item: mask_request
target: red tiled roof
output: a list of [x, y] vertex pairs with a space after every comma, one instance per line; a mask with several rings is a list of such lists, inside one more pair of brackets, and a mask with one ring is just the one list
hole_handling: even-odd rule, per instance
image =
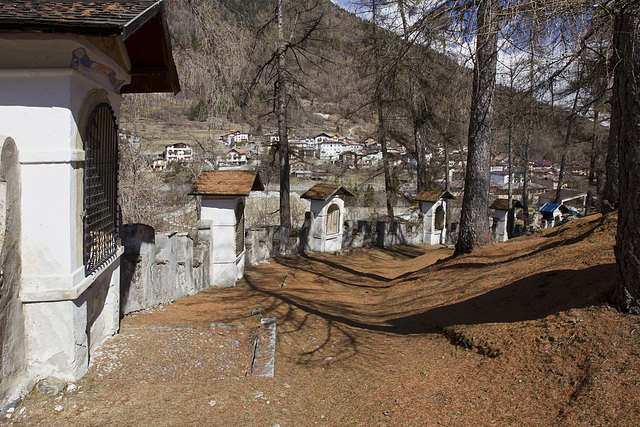
[[437, 201], [442, 198], [451, 199], [456, 199], [453, 195], [447, 191], [439, 190], [424, 190], [415, 196], [414, 199], [415, 201], [419, 201], [435, 203]]
[[316, 184], [311, 188], [304, 193], [301, 197], [302, 198], [314, 200], [320, 200], [325, 201], [332, 197], [336, 195], [340, 195], [350, 197], [355, 197], [352, 193], [345, 188], [339, 185], [325, 184]]
[[163, 15], [162, 0], [13, 0], [2, 0], [0, 4], [0, 32], [28, 32], [70, 34], [104, 37], [118, 37], [122, 36], [131, 65], [131, 83], [122, 87], [122, 93], [179, 92], [180, 88], [177, 72], [173, 60], [169, 35]]
[[231, 196], [245, 196], [249, 195], [250, 191], [260, 191], [264, 190], [259, 173], [254, 171], [209, 171], [207, 172], [202, 172], [196, 180], [189, 194], [196, 195]]

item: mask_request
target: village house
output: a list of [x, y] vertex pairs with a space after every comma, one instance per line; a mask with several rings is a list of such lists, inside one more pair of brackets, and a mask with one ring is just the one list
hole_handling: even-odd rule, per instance
[[358, 161], [361, 156], [359, 156], [357, 152], [349, 150], [350, 151], [344, 151], [341, 153], [339, 158], [341, 163], [345, 166], [351, 168], [357, 168], [358, 164]]
[[309, 178], [312, 176], [312, 172], [309, 168], [308, 164], [303, 161], [295, 161], [290, 164], [291, 175], [295, 177], [302, 178]]
[[224, 149], [220, 151], [220, 155], [219, 164], [225, 166], [242, 166], [248, 163], [249, 154], [249, 150], [246, 148], [233, 148], [231, 149]]
[[119, 242], [118, 178], [117, 173], [120, 106], [123, 93], [180, 92], [178, 77], [173, 61], [162, 1], [148, 0], [114, 1], [15, 0], [0, 3], [0, 131], [6, 136], [2, 150], [13, 150], [19, 162], [15, 170], [8, 193], [18, 195], [6, 207], [8, 216], [16, 219], [6, 237], [14, 242], [12, 263], [3, 265], [0, 323], [0, 347], [1, 351], [0, 404], [15, 398], [34, 380], [52, 375], [65, 380], [77, 380], [87, 371], [90, 357], [104, 339], [118, 331], [120, 312], [120, 260], [123, 252]]
[[221, 140], [225, 146], [232, 147], [238, 144], [245, 143], [249, 141], [249, 133], [243, 132], [236, 130], [232, 130], [220, 136], [220, 140]]
[[318, 144], [319, 150], [318, 149], [319, 154], [318, 156], [320, 160], [336, 162], [340, 159], [340, 155], [343, 150], [343, 143], [338, 141], [330, 140], [324, 140]]
[[175, 162], [185, 161], [187, 162], [192, 160], [193, 156], [193, 151], [192, 147], [185, 143], [179, 142], [174, 144], [166, 145], [164, 153], [164, 158], [168, 164]]
[[151, 169], [154, 171], [161, 171], [166, 170], [167, 166], [167, 161], [162, 158], [157, 158], [159, 159], [154, 159], [151, 163]]
[[314, 146], [318, 146], [321, 143], [332, 139], [333, 138], [329, 135], [325, 133], [321, 133], [317, 134], [314, 134], [312, 138]]

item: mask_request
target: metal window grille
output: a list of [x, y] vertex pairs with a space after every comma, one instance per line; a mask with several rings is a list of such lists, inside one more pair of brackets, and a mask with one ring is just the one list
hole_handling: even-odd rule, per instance
[[113, 111], [107, 102], [97, 106], [91, 114], [87, 128], [85, 144], [84, 193], [84, 258], [85, 274], [89, 275], [116, 252], [118, 236], [118, 206], [117, 202], [118, 190], [118, 146], [117, 142], [118, 136], [117, 125]]
[[237, 204], [236, 213], [235, 244], [235, 253], [237, 257], [244, 249], [244, 239], [245, 235], [244, 230], [244, 204], [242, 203]]

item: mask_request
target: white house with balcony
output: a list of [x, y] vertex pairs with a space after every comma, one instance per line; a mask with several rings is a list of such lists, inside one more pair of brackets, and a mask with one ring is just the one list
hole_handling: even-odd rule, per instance
[[168, 164], [175, 162], [185, 161], [186, 162], [193, 160], [193, 150], [191, 146], [185, 143], [179, 142], [174, 144], [166, 145], [164, 153], [164, 158]]
[[334, 162], [339, 160], [342, 153], [344, 149], [344, 144], [341, 142], [333, 140], [327, 140], [318, 144], [319, 150], [319, 159], [321, 160], [330, 161]]
[[236, 130], [232, 130], [220, 136], [220, 138], [224, 145], [230, 147], [240, 143], [245, 143], [249, 141], [249, 133], [243, 132]]
[[17, 0], [0, 3], [0, 133], [9, 136], [15, 143], [18, 159], [21, 213], [19, 217], [19, 260], [8, 268], [20, 278], [13, 293], [3, 287], [1, 307], [12, 307], [10, 311], [2, 310], [0, 324], [22, 324], [24, 329], [1, 327], [2, 375], [0, 379], [0, 407], [24, 385], [24, 379], [31, 381], [51, 375], [67, 380], [76, 380], [86, 372], [91, 355], [106, 337], [119, 331], [120, 259], [122, 252], [118, 235], [120, 222], [117, 173], [120, 106], [124, 93], [178, 92], [180, 88], [165, 23], [162, 1], [148, 0], [114, 1]]

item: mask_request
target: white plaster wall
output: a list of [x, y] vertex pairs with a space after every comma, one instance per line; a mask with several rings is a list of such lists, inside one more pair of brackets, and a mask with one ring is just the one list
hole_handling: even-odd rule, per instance
[[210, 282], [213, 286], [234, 286], [237, 279], [242, 277], [244, 273], [245, 255], [244, 249], [237, 257], [235, 250], [235, 209], [238, 203], [245, 203], [245, 197], [227, 198], [214, 198], [203, 196], [201, 207], [201, 221], [211, 221], [211, 233]]
[[[446, 240], [446, 226], [447, 222], [446, 207], [446, 202], [443, 200], [439, 200], [435, 203], [421, 202], [421, 210], [423, 214], [424, 232], [424, 243], [434, 245], [443, 244]], [[444, 209], [444, 225], [442, 230], [435, 230], [435, 212], [439, 205]]]
[[82, 256], [82, 228], [80, 218], [82, 210], [82, 192], [81, 170], [84, 153], [78, 127], [84, 101], [91, 90], [104, 90], [118, 119], [121, 99], [103, 73], [92, 70], [71, 68], [73, 50], [82, 47], [93, 60], [112, 68], [122, 80], [129, 80], [128, 76], [119, 65], [82, 37], [74, 36], [3, 34], [0, 38], [0, 122], [2, 132], [13, 135], [20, 154], [22, 185], [22, 284], [19, 297], [23, 303], [27, 341], [27, 358], [30, 374], [36, 378], [52, 374], [72, 381], [87, 372], [89, 348], [95, 348], [107, 336], [116, 332], [119, 324], [119, 252], [98, 272], [85, 278]]
[[23, 305], [28, 342], [27, 359], [31, 375], [36, 378], [42, 378], [54, 374], [62, 379], [73, 381], [83, 375], [87, 371], [88, 349], [87, 335], [80, 333], [86, 325], [86, 310], [67, 300], [44, 303], [31, 303]]
[[[309, 246], [312, 251], [325, 252], [336, 251], [342, 249], [342, 243], [344, 216], [344, 201], [339, 197], [333, 197], [326, 201], [311, 200], [310, 210], [314, 215], [314, 220], [312, 230], [310, 234]], [[328, 208], [331, 204], [338, 204], [340, 211], [339, 232], [335, 234], [326, 235], [326, 215]]]
[[[20, 68], [0, 70], [0, 116], [8, 133], [13, 134], [20, 151], [20, 159], [23, 171], [23, 258], [26, 283], [31, 287], [31, 281], [43, 282], [32, 276], [55, 275], [72, 275], [64, 281], [75, 284], [84, 277], [78, 270], [82, 269], [81, 230], [79, 230], [82, 204], [77, 202], [82, 196], [82, 188], [78, 188], [78, 163], [85, 159], [77, 122], [83, 102], [92, 89], [110, 89], [108, 82], [103, 76], [81, 70], [77, 71], [69, 68], [73, 49], [83, 45], [75, 40], [62, 40], [60, 46], [47, 52], [50, 64], [58, 65], [54, 58], [64, 58], [67, 69], [28, 69]], [[113, 61], [109, 61], [100, 51], [86, 49], [90, 56], [114, 67], [124, 75], [123, 71]], [[111, 91], [109, 99], [117, 118], [119, 114], [120, 96]], [[15, 40], [0, 39], [0, 54], [5, 57], [3, 48], [17, 44]], [[25, 65], [28, 58], [22, 60], [12, 59], [12, 65]], [[102, 80], [102, 85], [96, 84], [96, 80]]]
[[508, 240], [507, 223], [507, 211], [499, 210], [495, 210], [494, 221], [497, 220], [496, 232], [496, 236], [497, 242], [504, 242]]

